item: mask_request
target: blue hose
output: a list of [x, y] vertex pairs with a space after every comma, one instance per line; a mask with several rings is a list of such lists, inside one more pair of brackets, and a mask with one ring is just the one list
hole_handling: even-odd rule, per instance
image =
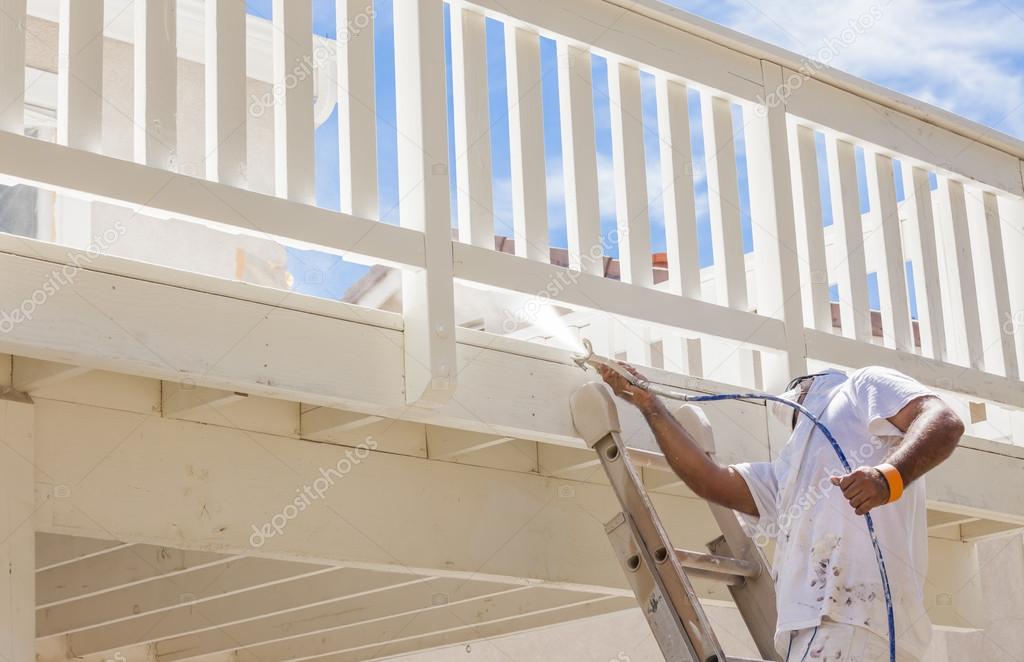
[[[824, 434], [838, 457], [845, 471], [849, 473], [853, 470], [844, 452], [827, 426], [823, 423], [806, 408], [800, 404], [772, 394], [762, 393], [695, 395], [674, 392], [670, 395], [657, 388], [656, 391], [668, 397], [689, 402], [706, 402], [726, 400], [748, 400], [753, 399], [778, 402], [786, 404], [805, 416]], [[889, 644], [889, 662], [896, 662], [896, 642], [893, 605], [885, 561], [876, 534], [872, 517], [867, 512], [864, 516], [880, 573], [886, 606]]]

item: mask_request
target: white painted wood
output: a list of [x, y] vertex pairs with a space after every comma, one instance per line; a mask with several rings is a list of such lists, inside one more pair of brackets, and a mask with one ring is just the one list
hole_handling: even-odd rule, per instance
[[[789, 159], [788, 127], [785, 108], [781, 106], [748, 106], [743, 107], [744, 128], [756, 279], [756, 297], [759, 314], [782, 319], [786, 329], [786, 351], [781, 354], [764, 354], [754, 367], [764, 366], [763, 387], [770, 392], [780, 392], [794, 376], [808, 373], [803, 332], [804, 328], [793, 195], [792, 168]], [[764, 78], [766, 89], [775, 89], [783, 84], [780, 67], [764, 64]]]
[[868, 302], [867, 276], [854, 145], [834, 136], [826, 135], [826, 146], [833, 218], [834, 239], [839, 263], [829, 265], [833, 280], [838, 284], [840, 313], [843, 335], [864, 343], [871, 342], [871, 323]]
[[99, 539], [39, 533], [36, 536], [36, 573], [66, 564], [104, 554], [125, 545], [117, 541], [103, 540]]
[[950, 281], [955, 283], [953, 297], [961, 301], [962, 312], [956, 309], [955, 317], [962, 321], [964, 332], [967, 363], [972, 367], [981, 370], [985, 365], [978, 300], [979, 294], [977, 288], [964, 188], [961, 182], [943, 178], [940, 182], [940, 191], [948, 197], [949, 212], [943, 219], [948, 225], [953, 245], [946, 247], [947, 256], [951, 253], [955, 260], [955, 265], [947, 264], [946, 269], [955, 268], [958, 276]]
[[804, 313], [809, 326], [820, 331], [832, 332], [832, 322], [828, 272], [824, 234], [817, 152], [814, 129], [799, 123], [790, 134], [791, 161], [795, 170], [793, 179], [796, 227], [803, 289]]
[[375, 220], [379, 218], [379, 206], [377, 170], [375, 72], [374, 13], [372, 4], [366, 0], [336, 0], [338, 113], [340, 198], [341, 212]]
[[[432, 574], [521, 585], [534, 578], [579, 591], [600, 586], [603, 593], [622, 594], [625, 582], [612, 554], [592, 554], [606, 542], [591, 513], [616, 512], [615, 496], [605, 487], [560, 481], [533, 474], [434, 461], [375, 451], [363, 455], [352, 449], [127, 412], [43, 400], [37, 432], [40, 508], [36, 515], [37, 530], [92, 535], [99, 532], [126, 540], [155, 544], [175, 542], [179, 548], [274, 557], [284, 560], [324, 561], [419, 575], [429, 568]], [[696, 545], [713, 530], [692, 526], [696, 514], [707, 509], [703, 503], [661, 495], [654, 500], [680, 545]], [[267, 537], [256, 550], [252, 545], [253, 525], [260, 527], [294, 499], [306, 484], [323, 495], [286, 523], [281, 534]], [[117, 476], [131, 498], [112, 500], [102, 488]], [[503, 540], [501, 550], [485, 545], [450, 546], [451, 539]], [[201, 597], [201, 578], [196, 571], [178, 576], [195, 588], [180, 589]], [[75, 484], [66, 498], [45, 500], [55, 484]], [[201, 476], [232, 475], [231, 489]], [[345, 472], [323, 486], [321, 469]], [[494, 495], [502, 495], [502, 517], [493, 517]], [[569, 485], [574, 498], [558, 498], [559, 488]], [[182, 493], [191, 490], [183, 499], [167, 500], [166, 493]], [[246, 472], [237, 471], [238, 457], [246, 457]], [[545, 554], [536, 554], [538, 540], [544, 540]], [[105, 513], [100, 523], [85, 513]], [[110, 444], [118, 442], [118, 453], [109, 454]]]
[[617, 234], [620, 268], [620, 277], [623, 282], [646, 288], [653, 286], [653, 278], [645, 154], [644, 150], [640, 72], [635, 65], [612, 61], [608, 65], [608, 86], [615, 190]]
[[763, 92], [760, 82], [760, 60], [704, 38], [697, 37], [684, 26], [671, 24], [660, 11], [651, 17], [641, 13], [642, 6], [635, 2], [624, 8], [612, 2], [595, 4], [589, 0], [517, 0], [514, 4], [503, 0], [469, 0], [471, 4], [486, 11], [495, 18], [507, 21], [508, 16], [521, 23], [540, 27], [546, 35], [558, 40], [566, 39], [577, 46], [590, 48], [596, 53], [613, 61], [643, 62], [646, 70], [656, 71], [691, 82], [700, 82], [725, 94], [755, 102]]
[[748, 302], [741, 223], [741, 209], [739, 199], [731, 105], [730, 100], [705, 92], [701, 92], [701, 109], [712, 239], [714, 262], [716, 300], [719, 304], [742, 310], [748, 309]]
[[901, 167], [905, 197], [904, 204], [906, 215], [916, 227], [916, 240], [910, 250], [914, 276], [914, 283], [922, 347], [925, 353], [932, 358], [945, 362], [948, 358], [945, 334], [945, 325], [940, 286], [938, 257], [931, 189], [927, 171], [903, 161]]
[[362, 414], [355, 412], [347, 412], [326, 407], [319, 407], [302, 413], [301, 424], [301, 435], [305, 438], [311, 438], [318, 435], [326, 436], [351, 432], [381, 421], [382, 417]]
[[480, 13], [453, 3], [450, 10], [451, 22], [452, 86], [454, 117], [454, 138], [456, 161], [456, 199], [460, 241], [490, 249], [494, 248], [494, 223], [492, 185], [491, 139], [487, 63], [486, 18]]
[[428, 454], [431, 459], [442, 460], [452, 460], [459, 457], [502, 446], [515, 440], [511, 437], [481, 434], [479, 433], [432, 426], [427, 426], [427, 432]]
[[4, 506], [0, 510], [0, 564], [5, 569], [0, 574], [0, 656], [8, 660], [31, 660], [35, 658], [35, 536], [33, 523], [35, 467], [34, 428], [34, 408], [30, 400], [15, 391], [0, 394], [0, 493]]
[[60, 12], [58, 62], [57, 140], [60, 144], [99, 153], [102, 149], [103, 31], [103, 0], [60, 0]]
[[135, 19], [134, 38], [134, 140], [133, 144], [134, 158], [137, 163], [175, 171], [179, 168], [177, 142], [177, 47], [176, 42], [177, 0], [154, 0], [133, 6]]
[[90, 371], [90, 369], [85, 367], [47, 361], [41, 361], [15, 356], [12, 367], [13, 383], [14, 389], [27, 393], [33, 393], [50, 387], [70, 379], [78, 377]]
[[562, 167], [569, 263], [569, 267], [594, 275], [603, 275], [605, 242], [601, 235], [592, 75], [592, 58], [589, 50], [561, 40], [557, 42], [560, 123], [562, 146]]
[[696, 221], [693, 167], [687, 87], [681, 82], [659, 76], [656, 85], [662, 192], [668, 264], [668, 288], [674, 293], [696, 299], [701, 298], [700, 271]]
[[546, 171], [544, 141], [539, 37], [536, 33], [506, 21], [505, 31], [506, 84], [507, 88], [513, 223], [516, 255], [541, 262], [549, 262]]
[[274, 0], [272, 9], [274, 29], [273, 36], [274, 83], [273, 103], [275, 158], [275, 191], [278, 196], [306, 204], [315, 204], [314, 139], [314, 69], [318, 64], [313, 57], [312, 42], [312, 0]]
[[[943, 164], [965, 177], [989, 187], [1019, 196], [1024, 195], [1024, 183], [1015, 171], [1021, 157], [987, 145], [982, 131], [972, 138], [952, 130], [936, 126], [943, 111], [929, 106], [918, 118], [903, 112], [901, 108], [893, 109], [876, 101], [795, 72], [795, 68], [786, 70], [786, 77], [794, 77], [802, 82], [797, 86], [791, 86], [785, 103], [788, 112], [823, 129], [840, 134], [846, 140], [874, 148], [884, 153], [902, 156], [901, 161], [919, 167], [929, 164]], [[886, 96], [895, 97], [895, 93], [884, 89]], [[870, 86], [862, 81], [856, 81], [863, 87]]]
[[46, 142], [0, 132], [0, 171], [46, 187], [66, 189], [87, 193], [141, 210], [215, 222], [249, 232], [268, 233], [335, 250], [373, 257], [386, 263], [423, 267], [424, 262], [424, 241], [418, 232], [306, 205], [298, 205], [285, 200], [225, 185], [140, 166], [130, 162], [85, 152], [69, 150]]
[[1002, 236], [1002, 223], [997, 196], [989, 192], [981, 193], [983, 206], [985, 241], [983, 245], [987, 252], [979, 254], [979, 264], [990, 270], [993, 288], [991, 296], [993, 309], [998, 325], [998, 335], [1004, 376], [1017, 380], [1020, 376], [1020, 368], [1015, 344], [1012, 324], [1005, 328], [1005, 324], [1013, 319], [1008, 277], [1008, 264]]
[[405, 317], [405, 362], [406, 398], [409, 403], [440, 404], [450, 399], [456, 383], [450, 194], [446, 111], [445, 82], [443, 7], [441, 0], [401, 0], [395, 4], [396, 92], [398, 135], [398, 176], [401, 226], [423, 233], [425, 269], [419, 272], [403, 271], [403, 313]]
[[[551, 300], [582, 307], [594, 307], [599, 301], [602, 311], [675, 329], [686, 329], [700, 336], [725, 338], [750, 347], [778, 351], [784, 348], [784, 333], [781, 321], [652, 289], [635, 287], [629, 284], [587, 274], [578, 274], [573, 285], [551, 293]], [[565, 268], [540, 264], [520, 264], [513, 256], [459, 244], [455, 246], [455, 277], [528, 294], [547, 291], [546, 284], [559, 279]]]
[[[284, 580], [253, 584], [243, 592], [204, 599], [197, 595], [194, 600], [164, 611], [141, 614], [121, 623], [112, 623], [71, 634], [68, 641], [81, 656], [163, 640], [169, 637], [224, 629], [263, 617], [299, 610], [306, 606], [329, 604], [339, 607], [349, 607], [360, 597], [381, 593], [395, 597], [391, 591], [413, 584], [435, 582], [435, 577], [414, 578], [404, 574], [376, 572], [352, 568], [327, 568]], [[259, 579], [253, 574], [253, 582]]]
[[190, 381], [184, 382], [172, 382], [164, 381], [162, 391], [162, 414], [167, 417], [182, 418], [190, 418], [207, 409], [217, 409], [248, 399], [248, 394], [234, 391], [201, 387]]
[[247, 184], [247, 125], [246, 14], [244, 4], [233, 0], [211, 0], [205, 4], [205, 62], [204, 66], [205, 86], [205, 174], [208, 179], [229, 185], [243, 187]]
[[1, 0], [0, 5], [0, 130], [21, 134], [24, 129], [25, 57], [25, 40], [26, 0]]
[[905, 262], [903, 249], [892, 159], [887, 155], [865, 151], [865, 173], [871, 210], [871, 219], [878, 225], [868, 230], [868, 234], [876, 234], [880, 239], [883, 252], [877, 274], [884, 337], [886, 344], [901, 351], [910, 352], [914, 350], [913, 333], [911, 324]]

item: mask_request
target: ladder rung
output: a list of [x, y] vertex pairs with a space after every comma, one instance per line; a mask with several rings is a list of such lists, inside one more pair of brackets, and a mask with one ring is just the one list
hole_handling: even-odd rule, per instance
[[681, 565], [687, 568], [738, 577], [745, 577], [754, 578], [760, 574], [760, 569], [756, 564], [743, 560], [730, 557], [692, 551], [676, 549], [675, 553]]

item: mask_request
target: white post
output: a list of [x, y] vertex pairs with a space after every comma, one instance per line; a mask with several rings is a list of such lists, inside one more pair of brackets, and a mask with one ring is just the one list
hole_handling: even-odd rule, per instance
[[176, 111], [177, 97], [176, 0], [151, 0], [134, 4], [135, 20], [134, 69], [134, 158], [137, 163], [167, 169], [176, 168]]
[[26, 0], [0, 0], [0, 130], [21, 134], [24, 129], [25, 52]]
[[[961, 182], [942, 177], [940, 181], [940, 190], [947, 195], [949, 213], [942, 216], [942, 221], [948, 224], [948, 235], [953, 241], [946, 246], [947, 254], [952, 253], [955, 260], [955, 268], [957, 275], [949, 280], [953, 285], [952, 300], [953, 306], [960, 309], [954, 313], [958, 323], [962, 323], [965, 341], [965, 352], [968, 365], [982, 371], [985, 365], [979, 307], [979, 294], [977, 286], [964, 187]], [[963, 302], [957, 307], [956, 300]], [[946, 265], [948, 269], [954, 265]]]
[[205, 65], [205, 124], [206, 152], [205, 176], [210, 180], [240, 187], [246, 186], [247, 143], [246, 72], [246, 17], [244, 4], [233, 0], [207, 0], [206, 5], [205, 50], [207, 59]]
[[542, 98], [542, 84], [540, 70], [539, 35], [508, 22], [505, 26], [505, 43], [510, 143], [510, 165], [512, 188], [512, 206], [516, 255], [543, 262], [550, 262], [548, 235], [546, 169], [544, 150]]
[[794, 171], [793, 184], [795, 203], [794, 207], [802, 280], [806, 289], [803, 296], [805, 318], [818, 331], [832, 332], [832, 320], [823, 221], [815, 132], [812, 128], [797, 124], [790, 136], [790, 158]]
[[400, 217], [402, 226], [423, 232], [425, 269], [403, 271], [403, 303], [405, 348], [406, 396], [408, 402], [429, 406], [442, 404], [450, 399], [456, 385], [453, 269], [449, 191], [448, 149], [445, 89], [445, 61], [442, 0], [395, 0], [394, 12], [396, 88]]
[[16, 662], [35, 659], [35, 536], [33, 516], [35, 510], [34, 493], [34, 420], [32, 403], [24, 394], [0, 388], [0, 505], [0, 579], [0, 659]]
[[559, 97], [564, 187], [569, 267], [590, 274], [602, 276], [604, 272], [604, 247], [601, 235], [597, 165], [591, 55], [589, 51], [561, 40], [557, 42], [558, 54]]
[[451, 8], [451, 41], [454, 140], [456, 160], [458, 226], [460, 241], [493, 250], [495, 246], [495, 235], [493, 219], [491, 142], [487, 65], [486, 18], [479, 12], [453, 4]]
[[340, 212], [375, 220], [379, 218], [378, 182], [377, 178], [374, 43], [374, 16], [372, 0], [336, 0], [338, 96], [339, 165], [340, 185]]
[[835, 245], [840, 264], [832, 265], [839, 292], [839, 305], [843, 336], [863, 342], [871, 342], [871, 324], [868, 300], [867, 275], [856, 168], [855, 147], [851, 142], [827, 135], [826, 146], [832, 203]]
[[57, 115], [58, 143], [72, 147], [98, 153], [102, 151], [101, 115], [102, 103], [103, 0], [61, 0], [60, 8], [58, 62], [58, 106]]
[[904, 206], [908, 217], [916, 228], [916, 241], [911, 247], [913, 272], [922, 348], [929, 357], [942, 361], [947, 361], [947, 346], [945, 336], [945, 326], [939, 277], [939, 267], [931, 189], [927, 171], [904, 160], [901, 165], [905, 196]]
[[275, 188], [277, 196], [312, 205], [315, 201], [314, 160], [314, 64], [312, 50], [312, 0], [274, 0], [272, 13], [274, 26], [273, 37], [274, 87], [282, 97], [274, 99], [275, 141]]
[[[787, 122], [785, 108], [777, 105], [756, 107], [744, 106], [752, 227], [756, 261], [757, 305], [759, 314], [780, 319], [785, 323], [786, 351], [782, 353], [764, 353], [764, 388], [770, 391], [781, 390], [793, 376], [806, 374], [807, 367], [796, 233]], [[766, 62], [763, 66], [766, 99], [773, 97], [768, 92], [783, 86], [782, 68]]]

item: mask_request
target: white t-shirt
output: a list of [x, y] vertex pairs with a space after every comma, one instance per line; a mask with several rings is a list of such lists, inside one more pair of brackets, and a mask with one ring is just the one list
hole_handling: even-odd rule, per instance
[[[779, 617], [774, 644], [783, 655], [791, 631], [818, 626], [824, 616], [837, 622], [868, 628], [888, 640], [886, 610], [880, 575], [864, 517], [857, 515], [838, 487], [831, 485], [829, 477], [846, 473], [828, 439], [802, 415], [788, 442], [774, 461], [734, 465], [748, 484], [761, 517], [740, 516], [750, 536], [763, 545], [770, 538], [777, 540], [773, 572]], [[802, 404], [820, 418], [840, 444], [852, 468], [882, 464], [902, 438], [902, 433], [887, 420], [916, 398], [935, 394], [906, 375], [884, 367], [865, 367], [848, 375], [836, 370], [815, 378]], [[922, 477], [907, 487], [901, 500], [871, 510], [886, 566], [893, 599], [897, 647], [918, 658], [923, 657], [931, 636], [931, 625], [923, 605], [923, 583], [927, 565], [927, 539], [925, 481]]]

